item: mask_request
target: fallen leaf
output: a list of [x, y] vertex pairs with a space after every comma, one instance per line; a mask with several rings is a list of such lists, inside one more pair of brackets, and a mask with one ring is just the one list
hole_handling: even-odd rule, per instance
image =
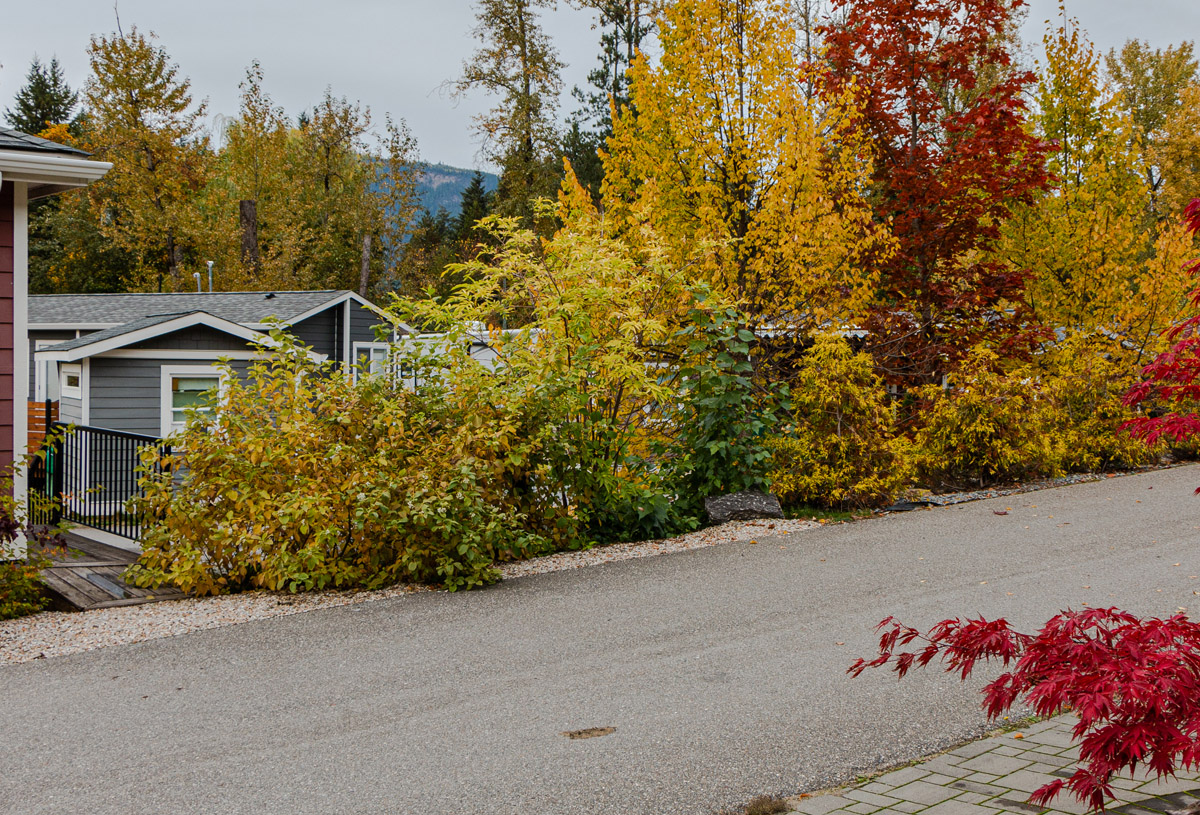
[[1024, 738], [1024, 734], [1020, 733], [1014, 733], [1013, 736], [1014, 739], [1022, 739]]
[[758, 543], [757, 540], [750, 540], [749, 543], [752, 544], [756, 544]]
[[993, 510], [993, 514], [997, 515], [1004, 516], [1008, 514], [1008, 510]]
[[980, 585], [987, 585], [987, 581], [982, 581], [981, 580]]
[[835, 643], [836, 645], [841, 646], [845, 644], [844, 642], [840, 641], [839, 641]]

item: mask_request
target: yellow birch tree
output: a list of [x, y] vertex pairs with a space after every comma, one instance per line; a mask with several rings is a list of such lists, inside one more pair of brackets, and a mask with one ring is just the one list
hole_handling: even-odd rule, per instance
[[870, 258], [888, 250], [888, 237], [875, 225], [862, 195], [870, 170], [849, 95], [821, 108], [805, 98], [803, 82], [809, 76], [799, 60], [789, 6], [780, 0], [684, 0], [664, 6], [657, 24], [662, 57], [655, 63], [640, 54], [630, 71], [629, 106], [614, 113], [614, 133], [603, 156], [605, 171], [603, 201], [610, 224], [635, 243], [642, 226], [663, 237], [673, 254], [672, 260], [744, 306], [756, 323], [786, 330], [807, 331], [822, 323], [847, 321], [869, 301], [873, 288]]
[[1056, 145], [1050, 159], [1051, 187], [1038, 201], [1017, 211], [1006, 225], [1000, 251], [1013, 268], [1030, 274], [1025, 294], [1036, 318], [1060, 336], [1101, 332], [1143, 353], [1178, 314], [1190, 285], [1181, 267], [1190, 255], [1190, 240], [1180, 231], [1146, 218], [1151, 195], [1150, 183], [1143, 174], [1135, 126], [1116, 93], [1101, 82], [1098, 56], [1074, 21], [1066, 21], [1044, 38], [1046, 57], [1038, 94], [1039, 112], [1035, 120], [1041, 136]]
[[178, 69], [155, 39], [133, 27], [129, 33], [93, 36], [88, 51], [92, 73], [84, 87], [83, 98], [89, 113], [83, 144], [100, 159], [113, 162], [113, 169], [89, 190], [103, 235], [136, 256], [144, 285], [164, 291], [183, 287], [182, 267], [195, 241], [195, 201], [211, 170], [210, 153], [201, 125], [206, 109], [205, 101], [193, 106], [189, 80], [178, 75]]

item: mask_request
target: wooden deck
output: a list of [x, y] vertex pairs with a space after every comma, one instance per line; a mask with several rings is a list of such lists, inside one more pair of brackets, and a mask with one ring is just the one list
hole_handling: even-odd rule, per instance
[[180, 599], [186, 596], [178, 589], [167, 587], [144, 589], [128, 585], [121, 578], [124, 569], [138, 558], [135, 553], [93, 541], [72, 533], [65, 533], [68, 550], [48, 550], [52, 564], [42, 572], [42, 578], [47, 587], [61, 605], [80, 610], [87, 610], [134, 605], [165, 600]]

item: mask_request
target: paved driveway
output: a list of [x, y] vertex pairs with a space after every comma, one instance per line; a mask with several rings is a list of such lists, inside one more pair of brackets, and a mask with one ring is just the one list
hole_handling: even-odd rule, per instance
[[[923, 626], [950, 615], [1000, 615], [1029, 628], [1066, 606], [1115, 604], [1139, 613], [1164, 614], [1200, 601], [1200, 498], [1192, 498], [1200, 467], [1189, 467], [815, 530], [791, 536], [517, 580], [467, 595], [423, 594], [0, 668], [0, 811], [16, 813], [521, 813], [710, 813], [762, 793], [786, 794], [851, 778], [860, 771], [913, 758], [982, 732], [976, 689], [929, 671], [900, 682], [881, 672], [851, 681], [843, 672], [853, 657], [871, 652], [873, 624], [889, 613]], [[616, 727], [610, 736], [574, 741], [560, 734], [588, 727]]]

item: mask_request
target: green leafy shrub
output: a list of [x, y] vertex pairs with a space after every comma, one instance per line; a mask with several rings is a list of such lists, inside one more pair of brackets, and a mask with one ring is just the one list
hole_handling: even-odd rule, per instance
[[842, 508], [875, 506], [888, 502], [908, 484], [912, 475], [907, 441], [895, 433], [883, 383], [875, 375], [871, 358], [863, 353], [854, 354], [845, 340], [822, 334], [801, 361], [791, 389], [791, 416], [784, 433], [769, 440], [774, 456], [770, 477], [774, 492], [788, 505], [804, 504]]
[[949, 387], [929, 386], [919, 392], [926, 405], [915, 438], [914, 460], [920, 483], [935, 488], [960, 488], [988, 485], [1003, 481], [1055, 475], [1059, 468], [1051, 414], [1054, 405], [1042, 391], [1036, 378], [1027, 368], [1005, 373], [998, 370], [998, 357], [986, 348], [976, 348], [950, 378]]
[[493, 563], [547, 550], [548, 541], [527, 529], [526, 519], [504, 492], [525, 460], [525, 444], [518, 439], [519, 421], [502, 406], [479, 405], [469, 422], [384, 379], [353, 381], [338, 368], [316, 363], [287, 334], [272, 333], [281, 346], [239, 380], [230, 370], [224, 394], [210, 396], [211, 414], [195, 414], [167, 459], [156, 463], [154, 451], [146, 451], [142, 506], [148, 520], [141, 559], [128, 570], [128, 578], [141, 587], [169, 583], [198, 595], [253, 588], [293, 591], [331, 587], [376, 587], [400, 580], [440, 583], [450, 589], [471, 588], [497, 579]]
[[704, 309], [698, 305], [688, 312], [688, 324], [678, 331], [686, 340], [687, 365], [680, 370], [679, 409], [674, 419], [680, 430], [671, 442], [678, 455], [665, 457], [670, 469], [667, 477], [682, 505], [697, 516], [703, 509], [704, 497], [753, 489], [767, 489], [771, 452], [767, 445], [767, 434], [777, 422], [776, 409], [779, 394], [769, 391], [756, 393], [750, 356], [755, 334], [739, 326], [739, 314], [734, 307]]

